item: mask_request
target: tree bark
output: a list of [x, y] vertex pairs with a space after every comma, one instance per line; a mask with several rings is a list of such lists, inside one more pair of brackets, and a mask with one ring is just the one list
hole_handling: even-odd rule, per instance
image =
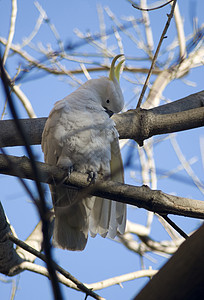
[[4, 212], [1, 202], [0, 203], [0, 273], [4, 274], [8, 276], [13, 276], [19, 273], [20, 272], [19, 267], [18, 269], [19, 264], [23, 262], [23, 259], [19, 256], [14, 248], [13, 244], [10, 240], [6, 238], [6, 233], [7, 235], [11, 231], [10, 226], [7, 221]]
[[169, 300], [177, 299], [182, 300], [199, 300], [204, 299], [204, 278], [203, 274], [204, 264], [204, 224], [194, 234], [183, 243], [177, 251], [170, 259], [160, 270], [153, 278], [142, 290], [133, 300], [164, 300], [162, 299]]
[[[142, 147], [144, 140], [156, 135], [182, 131], [185, 130], [189, 130], [198, 127], [204, 126], [204, 91], [202, 91], [197, 93], [165, 105], [156, 107], [148, 110], [140, 109], [134, 110], [130, 110], [124, 113], [112, 116], [114, 120], [121, 139], [134, 139]], [[17, 146], [24, 145], [24, 141], [20, 137], [13, 120], [7, 120], [3, 121], [0, 121], [0, 147]], [[43, 129], [47, 118], [35, 118], [33, 119], [22, 119], [21, 122], [31, 145], [40, 144]]]
[[[87, 175], [75, 172], [72, 172], [71, 176], [68, 179], [66, 171], [65, 171], [58, 167], [39, 162], [35, 162], [39, 171], [40, 177], [40, 181], [49, 184], [61, 184], [65, 189], [67, 184], [82, 190], [79, 198], [88, 194], [89, 194], [125, 203], [149, 210], [150, 211], [156, 212], [162, 215], [172, 214], [185, 216], [204, 219], [204, 202], [202, 201], [179, 197], [167, 194], [159, 190], [152, 190], [147, 186], [144, 185], [140, 187], [120, 183], [109, 180], [105, 181], [97, 179], [95, 184], [90, 184], [87, 180]], [[0, 173], [34, 180], [35, 179], [30, 161], [27, 157], [4, 156], [1, 153], [0, 158]]]

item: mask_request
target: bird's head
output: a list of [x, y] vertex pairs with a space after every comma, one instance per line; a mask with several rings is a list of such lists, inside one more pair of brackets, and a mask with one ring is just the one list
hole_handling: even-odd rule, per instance
[[[120, 72], [122, 64], [124, 61], [124, 59], [119, 62], [117, 66], [115, 66], [116, 62], [123, 54], [122, 54], [115, 56], [111, 64], [110, 70], [109, 77], [100, 77], [102, 78], [88, 80], [84, 85], [82, 85], [80, 89], [86, 89], [86, 91], [92, 91], [92, 95], [91, 99], [96, 103], [103, 107], [107, 113], [108, 113], [110, 117], [112, 114], [120, 112], [123, 109], [124, 105], [124, 100], [122, 92], [120, 87], [119, 80]], [[90, 97], [90, 94], [88, 94], [88, 97]]]
[[123, 109], [124, 105], [124, 100], [122, 92], [120, 86], [119, 82], [120, 72], [122, 64], [125, 60], [124, 59], [120, 61], [116, 67], [115, 66], [117, 59], [124, 55], [123, 54], [119, 54], [112, 60], [109, 76], [109, 78], [106, 78], [106, 88], [104, 89], [104, 93], [102, 99], [102, 105], [103, 107], [110, 116], [114, 113], [118, 113], [119, 112]]

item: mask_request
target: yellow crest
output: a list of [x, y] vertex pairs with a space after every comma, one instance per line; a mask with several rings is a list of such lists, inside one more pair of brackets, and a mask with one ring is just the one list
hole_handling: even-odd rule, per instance
[[111, 64], [109, 77], [111, 81], [112, 80], [113, 81], [115, 77], [119, 83], [120, 72], [122, 64], [125, 60], [126, 59], [121, 60], [115, 68], [115, 64], [118, 58], [122, 56], [124, 56], [124, 54], [120, 54], [116, 56], [115, 56]]

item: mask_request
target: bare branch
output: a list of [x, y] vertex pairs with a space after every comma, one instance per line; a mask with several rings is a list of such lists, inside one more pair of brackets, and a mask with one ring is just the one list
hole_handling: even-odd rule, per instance
[[[148, 12], [143, 10], [142, 13], [144, 21], [145, 30], [146, 36], [147, 46], [149, 50], [150, 54], [150, 57], [152, 57], [152, 52], [154, 48], [154, 44], [152, 31], [150, 23], [149, 15]], [[146, 0], [142, 0], [141, 3], [142, 6], [146, 6]]]
[[152, 73], [152, 69], [153, 69], [157, 59], [161, 46], [162, 43], [165, 37], [167, 31], [170, 24], [170, 22], [173, 16], [174, 10], [176, 4], [176, 0], [174, 0], [170, 14], [168, 15], [168, 19], [166, 23], [165, 27], [163, 31], [159, 42], [157, 47], [156, 51], [152, 60], [152, 63], [148, 74], [142, 90], [140, 97], [138, 101], [137, 108], [139, 108], [142, 102], [142, 100], [144, 96], [149, 80]]
[[[43, 241], [42, 226], [42, 222], [40, 221], [32, 232], [26, 240], [25, 243], [36, 250], [40, 252], [43, 250]], [[21, 257], [25, 260], [30, 262], [34, 262], [36, 258], [36, 256], [20, 247], [17, 246], [16, 251], [20, 257]]]
[[162, 71], [157, 77], [152, 86], [148, 96], [145, 102], [143, 103], [142, 108], [148, 108], [158, 106], [160, 103], [161, 98], [162, 94], [163, 91], [166, 87], [172, 80], [180, 78], [186, 75], [191, 69], [199, 66], [203, 64], [204, 54], [204, 47], [202, 46], [197, 48], [199, 49], [193, 51], [189, 53], [187, 58], [183, 59], [179, 59], [179, 61], [167, 68]]
[[6, 61], [7, 58], [9, 53], [10, 47], [11, 46], [15, 31], [15, 25], [17, 13], [17, 0], [12, 0], [12, 11], [11, 16], [10, 27], [9, 34], [7, 42], [2, 61], [3, 65], [5, 65]]
[[[167, 214], [173, 214], [191, 217], [204, 219], [204, 202], [175, 196], [166, 194], [158, 190], [152, 190], [146, 186], [137, 187], [130, 185], [122, 184], [118, 182], [97, 180], [96, 184], [90, 185], [85, 174], [74, 172], [71, 174], [70, 178], [66, 178], [67, 172], [58, 167], [45, 164], [44, 163], [36, 162], [36, 164], [41, 174], [41, 181], [50, 184], [55, 184], [64, 182], [63, 186], [66, 188], [66, 185], [70, 186], [74, 186], [79, 189], [83, 189], [85, 193], [129, 204], [155, 212], [166, 215]], [[20, 157], [8, 156], [10, 161], [14, 163], [16, 167], [16, 170], [11, 170], [8, 164], [8, 160], [2, 155], [0, 155], [0, 173], [8, 175], [19, 176], [19, 168], [21, 170], [20, 174], [25, 178], [34, 180], [34, 177], [29, 159], [25, 157]]]
[[[32, 66], [34, 66], [49, 73], [56, 75], [67, 75], [67, 71], [70, 74], [80, 74], [84, 71], [80, 68], [76, 68], [71, 70], [61, 69], [60, 69], [56, 67], [49, 67], [41, 62], [39, 61], [38, 61], [24, 50], [22, 50], [20, 46], [12, 44], [9, 48], [14, 52], [18, 54], [28, 62]], [[132, 73], [142, 73], [146, 74], [150, 71], [149, 70], [148, 68], [140, 67], [128, 66], [124, 66], [123, 70]], [[107, 64], [101, 64], [100, 66], [92, 67], [88, 67], [86, 68], [89, 73], [92, 72], [97, 72], [108, 71], [109, 69], [109, 65]], [[59, 53], [61, 57], [62, 57], [70, 61], [74, 61], [74, 57], [70, 55], [69, 56], [64, 53]], [[76, 62], [90, 64], [94, 64], [94, 62], [81, 60], [82, 59], [75, 59]], [[152, 74], [158, 75], [163, 71], [158, 68], [155, 68], [152, 72]], [[7, 43], [7, 40], [2, 37], [0, 37], [0, 43], [4, 45], [8, 44]], [[111, 58], [115, 56], [113, 55], [109, 55], [106, 57], [110, 57]], [[48, 58], [51, 54], [52, 53], [47, 53]], [[128, 58], [125, 59], [128, 60]]]
[[[137, 241], [134, 237], [135, 233], [130, 232], [126, 231], [124, 235], [119, 235], [120, 242], [124, 245], [130, 250], [141, 255], [145, 255], [145, 253], [149, 252], [153, 252], [159, 255], [163, 256], [164, 254], [169, 255], [174, 253], [183, 242], [184, 240], [183, 238], [179, 238], [175, 241], [169, 240], [165, 241], [159, 241], [161, 242], [156, 241], [147, 235], [142, 234], [142, 235], [139, 234], [138, 236], [140, 240], [141, 241]], [[133, 227], [135, 227], [135, 225], [133, 222]], [[136, 224], [136, 226], [138, 225], [140, 224]]]
[[[122, 114], [114, 116], [114, 120], [121, 139], [133, 139], [141, 146], [143, 145], [143, 141], [155, 135], [176, 132], [187, 130], [198, 127], [204, 126], [204, 107], [192, 109], [185, 111], [163, 114], [165, 111], [165, 106], [161, 108], [149, 110], [130, 110]], [[169, 103], [167, 109], [171, 108], [176, 110], [179, 106], [175, 109], [173, 103], [172, 103], [171, 107]]]
[[[65, 276], [65, 277], [69, 279], [76, 284], [79, 289], [88, 295], [92, 296], [95, 299], [102, 300], [102, 298], [93, 292], [89, 289], [83, 284], [74, 277], [68, 272], [66, 271], [58, 265], [53, 261], [52, 262], [55, 267], [55, 269]], [[7, 233], [7, 238], [17, 245], [22, 248], [26, 251], [28, 251], [45, 262], [47, 261], [47, 259], [45, 255], [31, 247], [27, 244], [13, 236], [11, 233]]]
[[180, 246], [178, 250], [153, 278], [134, 299], [137, 300], [146, 300], [161, 299], [161, 294], [163, 299], [169, 300], [176, 299], [203, 299], [204, 291], [203, 283], [204, 249], [204, 245], [203, 241], [204, 237], [204, 224], [189, 238]]
[[44, 18], [45, 17], [40, 14], [38, 19], [33, 30], [29, 35], [28, 37], [24, 38], [22, 43], [23, 44], [19, 45], [19, 49], [21, 49], [27, 45], [29, 45], [33, 39], [37, 34], [39, 31], [44, 19]]
[[174, 135], [171, 135], [170, 140], [176, 154], [182, 165], [184, 169], [192, 180], [193, 180], [194, 183], [198, 188], [203, 195], [204, 195], [204, 186], [197, 176], [194, 172], [190, 165], [187, 161], [181, 150], [177, 141]]
[[88, 286], [94, 290], [100, 290], [108, 287], [113, 285], [120, 284], [123, 282], [125, 282], [136, 279], [144, 277], [151, 277], [155, 275], [158, 271], [149, 269], [150, 270], [141, 270], [133, 272], [115, 277], [108, 279], [104, 280], [100, 282], [89, 284]]
[[1, 259], [0, 268], [0, 272], [6, 275], [10, 276], [18, 274], [20, 272], [18, 266], [23, 261], [21, 257], [17, 254], [13, 246], [13, 243], [6, 238], [6, 234], [11, 233], [11, 230], [6, 218], [1, 202], [0, 203], [0, 255]]
[[[118, 131], [121, 139], [133, 139], [142, 145], [144, 140], [154, 135], [170, 133], [194, 128], [203, 126], [204, 102], [204, 90], [195, 94], [190, 95], [186, 97], [168, 104], [147, 110], [130, 110], [124, 113], [113, 116]], [[6, 120], [4, 121], [0, 120], [0, 147], [17, 146], [24, 145], [24, 143], [17, 132], [13, 120]], [[46, 119], [47, 118], [36, 118], [34, 119], [21, 119], [20, 121], [26, 132], [29, 139], [30, 144], [35, 145], [41, 143], [41, 138]]]
[[182, 59], [183, 60], [186, 56], [186, 40], [184, 30], [184, 26], [183, 21], [180, 14], [178, 2], [177, 2], [175, 7], [174, 14], [175, 21], [176, 25], [178, 38], [180, 50], [180, 59]]
[[20, 88], [17, 84], [16, 86], [15, 84], [11, 79], [11, 78], [7, 71], [6, 73], [9, 80], [8, 82], [11, 89], [16, 95], [19, 99], [23, 105], [27, 113], [30, 118], [36, 118], [36, 115], [31, 104], [29, 100], [22, 90]]
[[36, 2], [34, 3], [36, 7], [39, 11], [46, 23], [49, 25], [50, 29], [52, 32], [59, 46], [61, 51], [63, 52], [64, 50], [64, 46], [59, 34], [54, 24], [52, 23], [51, 22], [47, 15], [45, 11], [39, 3], [38, 1], [34, 1]]
[[[145, 277], [151, 277], [155, 275], [158, 271], [156, 270], [148, 269], [146, 270], [141, 270], [129, 273], [115, 277], [103, 280], [102, 281], [88, 284], [84, 283], [86, 287], [93, 291], [100, 290], [111, 286], [120, 284], [128, 281]], [[39, 265], [33, 264], [29, 262], [24, 262], [20, 265], [22, 270], [26, 270], [40, 274], [49, 278], [49, 275], [46, 268]], [[79, 290], [75, 284], [64, 276], [64, 275], [57, 273], [58, 278], [59, 282], [71, 288], [79, 291]]]
[[169, 1], [163, 4], [156, 7], [148, 8], [146, 8], [140, 7], [134, 4], [132, 4], [133, 7], [139, 10], [144, 11], [151, 11], [159, 9], [165, 6], [174, 1], [175, 0], [169, 0]]
[[[14, 145], [12, 146], [23, 145], [23, 142], [24, 143], [17, 130], [13, 120], [8, 120], [2, 121], [1, 119], [0, 124], [1, 124], [0, 129], [0, 146], [3, 147], [9, 146]], [[32, 145], [36, 145], [41, 143], [41, 138], [43, 129], [47, 118], [35, 118], [33, 119], [25, 119], [25, 123], [21, 118], [20, 123], [21, 121], [22, 125], [27, 133], [27, 135], [29, 138], [29, 143]], [[26, 130], [29, 128], [26, 126], [29, 126], [30, 130]], [[6, 131], [8, 133], [5, 135]]]

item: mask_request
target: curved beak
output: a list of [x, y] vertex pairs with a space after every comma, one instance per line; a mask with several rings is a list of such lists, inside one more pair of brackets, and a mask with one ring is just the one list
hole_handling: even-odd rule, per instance
[[104, 106], [105, 111], [109, 116], [110, 118], [114, 113], [113, 112], [105, 107]]

